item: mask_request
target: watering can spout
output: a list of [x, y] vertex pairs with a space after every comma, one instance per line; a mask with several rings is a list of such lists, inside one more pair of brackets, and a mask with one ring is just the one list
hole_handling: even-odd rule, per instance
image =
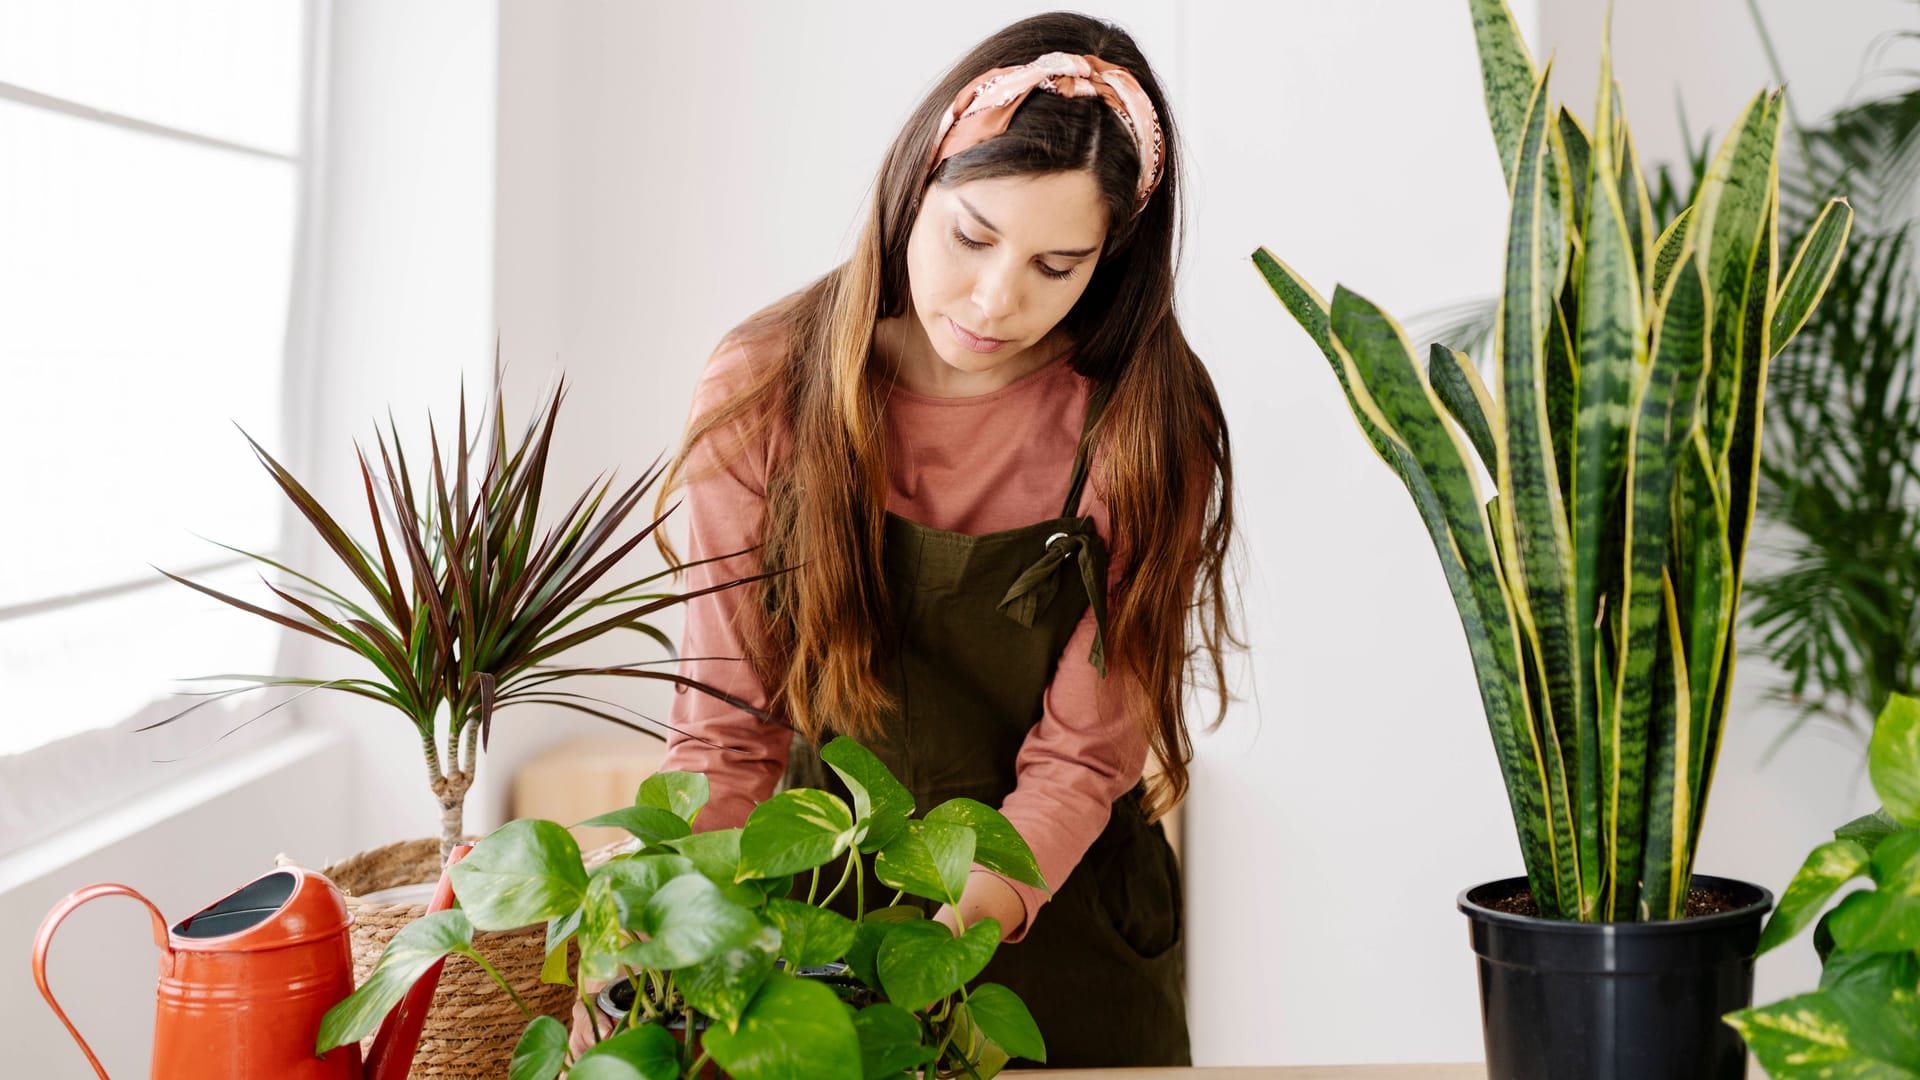
[[[56, 929], [77, 907], [104, 896], [123, 895], [148, 908], [160, 957], [152, 1072], [153, 1080], [186, 1080], [203, 1076], [273, 1077], [277, 1080], [401, 1080], [409, 1070], [441, 968], [437, 963], [416, 984], [383, 1024], [364, 1069], [357, 1042], [316, 1055], [316, 1038], [323, 1015], [353, 991], [353, 960], [348, 934], [351, 917], [340, 892], [327, 878], [311, 870], [287, 867], [266, 874], [171, 928], [148, 898], [123, 884], [103, 883], [80, 889], [57, 904], [41, 922], [34, 945], [33, 968], [36, 984], [102, 1080], [108, 1073], [54, 997], [46, 972], [46, 958]], [[450, 880], [444, 870], [429, 911], [445, 910], [454, 900]], [[470, 848], [456, 848], [448, 866]]]

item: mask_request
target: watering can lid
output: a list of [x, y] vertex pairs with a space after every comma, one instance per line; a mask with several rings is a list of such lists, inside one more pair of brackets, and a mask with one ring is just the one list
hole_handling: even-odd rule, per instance
[[352, 922], [343, 897], [330, 880], [315, 871], [297, 867], [283, 867], [267, 873], [170, 928], [169, 940], [172, 949], [197, 952], [248, 952], [287, 947], [338, 935]]

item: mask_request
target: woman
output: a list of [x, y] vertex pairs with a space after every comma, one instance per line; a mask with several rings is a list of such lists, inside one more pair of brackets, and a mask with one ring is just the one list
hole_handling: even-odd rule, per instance
[[[775, 568], [783, 573], [690, 602], [682, 647], [686, 673], [763, 707], [786, 726], [764, 723], [703, 693], [676, 697], [672, 738], [664, 767], [706, 773], [713, 791], [697, 829], [736, 827], [782, 784], [843, 790], [814, 748], [843, 733], [870, 747], [914, 793], [920, 810], [961, 795], [999, 807], [1032, 847], [1050, 894], [975, 867], [958, 907], [934, 913], [949, 926], [994, 917], [1005, 942], [981, 978], [1010, 986], [1030, 1006], [1055, 1066], [1187, 1064], [1178, 868], [1156, 819], [1184, 797], [1191, 749], [1182, 713], [1183, 683], [1198, 652], [1217, 665], [1229, 636], [1221, 572], [1232, 524], [1227, 430], [1213, 386], [1172, 315], [1178, 153], [1166, 102], [1146, 60], [1123, 30], [1080, 15], [1050, 14], [1021, 21], [984, 40], [922, 100], [886, 154], [856, 251], [845, 264], [730, 333], [708, 364], [669, 487], [681, 485], [689, 527], [690, 591]], [[1151, 787], [1141, 781], [1149, 751], [1159, 766]]]

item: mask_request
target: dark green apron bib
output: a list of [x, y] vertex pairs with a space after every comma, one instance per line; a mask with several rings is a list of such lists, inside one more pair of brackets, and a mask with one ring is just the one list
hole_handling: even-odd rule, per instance
[[[1091, 517], [1074, 516], [1087, 478], [1089, 434], [1106, 400], [1102, 391], [1091, 402], [1061, 517], [976, 536], [929, 528], [889, 512], [883, 561], [897, 636], [889, 678], [899, 708], [887, 718], [882, 737], [867, 744], [913, 794], [919, 814], [950, 798], [967, 797], [997, 808], [1015, 787], [1015, 761], [1029, 729], [1040, 720], [1052, 669], [1090, 603], [1098, 630], [1092, 660], [1104, 670], [1106, 552]], [[1060, 881], [1021, 942], [1003, 945], [977, 981], [1007, 985], [1027, 1003], [1047, 1045], [1049, 1068], [1190, 1065], [1182, 951], [1182, 899], [1179, 869], [1160, 825], [1146, 823], [1140, 784], [1114, 803], [1108, 824], [1063, 885]], [[797, 735], [783, 787], [815, 787], [851, 797], [812, 745]], [[867, 909], [884, 905], [896, 891], [877, 882], [869, 859], [864, 872]], [[849, 884], [832, 905], [851, 917], [856, 891]], [[1036, 1067], [1037, 1063], [1015, 1058], [1009, 1068]]]

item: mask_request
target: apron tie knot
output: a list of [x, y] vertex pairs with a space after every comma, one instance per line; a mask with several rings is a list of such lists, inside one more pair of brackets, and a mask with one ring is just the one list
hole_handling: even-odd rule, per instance
[[1104, 678], [1106, 672], [1104, 658], [1105, 612], [1104, 583], [1101, 579], [1098, 554], [1089, 536], [1082, 533], [1057, 533], [1049, 537], [1045, 553], [1019, 576], [998, 603], [999, 610], [1024, 627], [1032, 628], [1039, 613], [1049, 605], [1058, 591], [1062, 564], [1071, 559], [1076, 563], [1095, 618], [1095, 636], [1088, 660]]

